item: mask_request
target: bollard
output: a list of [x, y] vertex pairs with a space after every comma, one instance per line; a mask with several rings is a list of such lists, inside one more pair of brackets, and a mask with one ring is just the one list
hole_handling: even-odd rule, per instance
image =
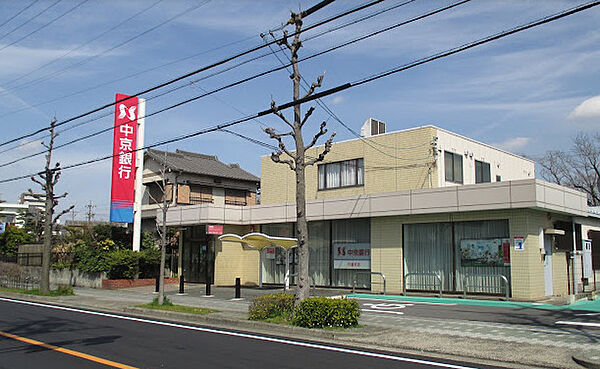
[[155, 281], [155, 292], [157, 293], [159, 292], [160, 276], [158, 276], [160, 275], [156, 276]]
[[184, 276], [182, 275], [180, 275], [179, 282], [179, 294], [184, 294]]
[[241, 297], [241, 280], [238, 276], [235, 281], [235, 297], [236, 299], [240, 299]]
[[210, 281], [207, 281], [206, 286], [206, 290], [205, 295], [207, 296], [211, 296], [211, 285]]

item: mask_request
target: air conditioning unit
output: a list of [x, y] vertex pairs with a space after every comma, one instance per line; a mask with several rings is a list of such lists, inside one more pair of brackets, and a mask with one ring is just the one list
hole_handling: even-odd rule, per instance
[[361, 137], [368, 137], [376, 135], [385, 133], [386, 129], [386, 123], [372, 118], [368, 118], [365, 122], [361, 128]]

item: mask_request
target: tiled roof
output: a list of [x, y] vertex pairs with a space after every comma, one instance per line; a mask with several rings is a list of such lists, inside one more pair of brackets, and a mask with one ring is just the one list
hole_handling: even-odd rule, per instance
[[261, 179], [240, 168], [239, 164], [226, 164], [220, 161], [214, 156], [178, 150], [174, 153], [150, 149], [145, 154], [161, 164], [165, 159], [165, 153], [167, 166], [173, 170], [196, 174], [206, 175], [216, 177], [234, 179], [255, 182], [259, 182]]

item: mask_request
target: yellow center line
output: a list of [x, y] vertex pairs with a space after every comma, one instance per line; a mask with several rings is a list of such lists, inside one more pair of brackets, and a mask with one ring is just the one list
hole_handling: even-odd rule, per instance
[[123, 369], [138, 369], [138, 368], [124, 364], [119, 363], [91, 355], [68, 349], [51, 345], [46, 343], [27, 338], [4, 332], [0, 331], [0, 336], [1, 336], [41, 347], [63, 353], [84, 359], [102, 364], [113, 367]]

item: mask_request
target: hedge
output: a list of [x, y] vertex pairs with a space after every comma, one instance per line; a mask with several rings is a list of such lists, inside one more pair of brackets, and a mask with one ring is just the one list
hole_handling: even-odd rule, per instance
[[288, 320], [291, 316], [293, 311], [294, 299], [294, 295], [279, 293], [275, 294], [269, 294], [257, 297], [252, 302], [249, 307], [249, 320], [262, 320], [271, 318], [282, 317]]
[[350, 327], [358, 325], [358, 319], [360, 315], [360, 310], [359, 305], [355, 300], [341, 299], [333, 299], [325, 297], [315, 297], [305, 299], [295, 308], [292, 321], [293, 325], [309, 328], [338, 327]]

